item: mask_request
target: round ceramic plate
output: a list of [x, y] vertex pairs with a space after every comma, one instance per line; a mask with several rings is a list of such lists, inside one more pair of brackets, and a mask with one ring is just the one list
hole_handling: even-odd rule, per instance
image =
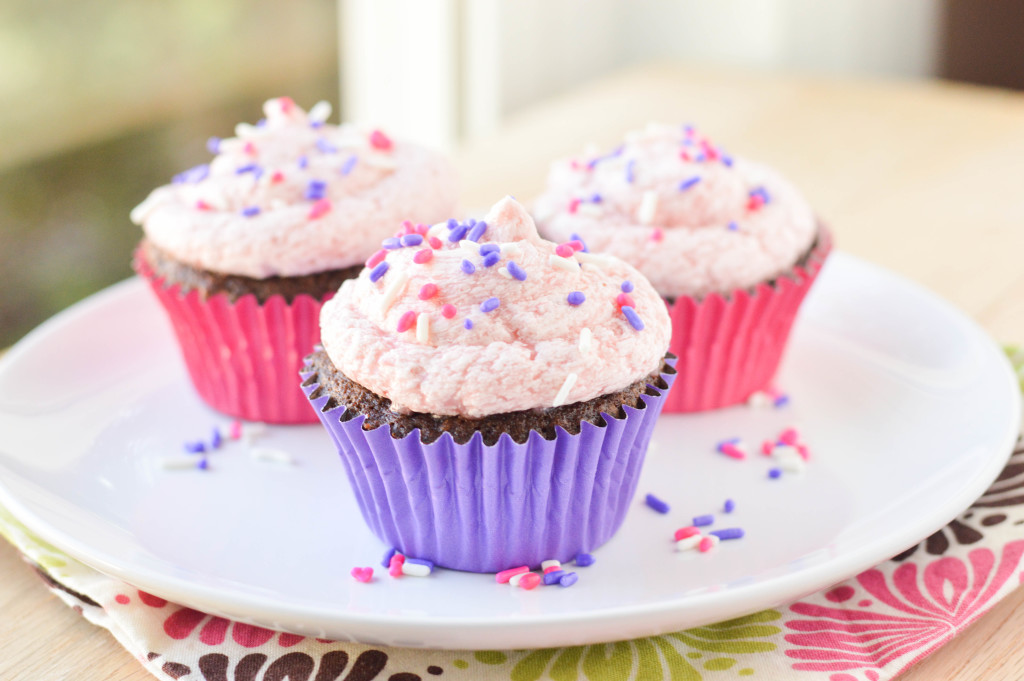
[[[934, 295], [873, 265], [835, 253], [802, 312], [778, 383], [792, 398], [786, 408], [761, 410], [742, 406], [707, 414], [664, 416], [657, 426], [633, 510], [613, 540], [595, 552], [596, 564], [578, 569], [579, 581], [573, 588], [543, 587], [529, 591], [495, 583], [493, 576], [439, 570], [427, 578], [388, 578], [378, 564], [385, 548], [364, 526], [329, 438], [320, 426], [270, 427], [256, 445], [290, 455], [293, 464], [259, 460], [239, 440], [210, 456], [210, 469], [165, 470], [162, 462], [229, 421], [204, 406], [192, 391], [163, 313], [140, 281], [122, 283], [60, 314], [19, 343], [0, 362], [0, 502], [43, 538], [97, 569], [165, 598], [215, 614], [307, 635], [388, 645], [463, 648], [549, 647], [651, 635], [737, 616], [800, 597], [882, 561], [944, 525], [980, 495], [1001, 469], [1017, 432], [1020, 408], [1015, 376], [999, 349], [975, 324]], [[714, 453], [715, 442], [738, 435], [755, 446], [791, 425], [798, 426], [813, 455], [805, 472], [769, 480], [770, 461], [756, 453], [743, 462]], [[704, 554], [674, 552], [672, 531], [704, 513], [716, 513], [716, 528], [742, 527], [747, 535]], [[348, 575], [353, 566], [377, 566], [374, 582], [361, 584]], [[641, 501], [650, 492], [672, 505], [667, 515], [656, 514]], [[721, 513], [725, 498], [736, 500], [734, 513]]]

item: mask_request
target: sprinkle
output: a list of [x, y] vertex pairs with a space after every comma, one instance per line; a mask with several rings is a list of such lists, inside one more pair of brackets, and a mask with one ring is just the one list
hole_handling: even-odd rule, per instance
[[661, 514], [669, 513], [670, 507], [666, 502], [651, 494], [646, 494], [645, 501], [646, 505], [655, 511]]
[[627, 306], [635, 308], [635, 303], [632, 298], [628, 293], [622, 292], [624, 293], [619, 293], [616, 297], [616, 305], [621, 308]]
[[564, 404], [568, 398], [569, 393], [577, 381], [579, 376], [575, 373], [569, 373], [565, 379], [561, 387], [555, 397], [552, 406], [554, 407], [558, 407]]
[[358, 161], [358, 157], [355, 155], [351, 155], [341, 165], [339, 170], [342, 175], [346, 176], [351, 173], [354, 169]]
[[197, 462], [196, 468], [200, 470], [208, 470], [209, 466], [208, 458], [204, 457]]
[[622, 313], [633, 328], [638, 331], [642, 330], [646, 327], [632, 306], [624, 306], [620, 309]]
[[575, 557], [574, 562], [577, 566], [582, 567], [587, 567], [593, 565], [596, 561], [595, 557], [591, 554], [587, 553], [580, 553]]
[[488, 243], [480, 246], [479, 251], [480, 255], [485, 256], [491, 253], [500, 253], [501, 247], [497, 244], [492, 243]]
[[211, 210], [213, 208], [208, 203], [202, 200], [198, 200], [196, 203], [196, 207], [198, 210], [205, 211]]
[[780, 408], [785, 406], [789, 403], [790, 399], [788, 395], [784, 394], [781, 394], [773, 400], [773, 406], [776, 408]]
[[647, 225], [653, 222], [657, 209], [659, 197], [657, 192], [653, 190], [648, 190], [643, 193], [640, 204], [637, 211], [637, 219], [640, 224]]
[[389, 237], [384, 239], [381, 243], [382, 248], [389, 250], [394, 250], [400, 248], [402, 244], [400, 239], [396, 237]]
[[459, 247], [474, 254], [479, 254], [480, 245], [475, 242], [471, 241], [467, 239], [464, 239], [458, 242]]
[[381, 565], [385, 568], [389, 567], [391, 559], [395, 554], [399, 553], [397, 548], [392, 547], [385, 552]]
[[462, 271], [467, 274], [472, 274], [476, 271], [476, 267], [469, 260], [463, 259], [460, 266]]
[[587, 253], [588, 249], [585, 242], [579, 235], [575, 233], [570, 233], [570, 239], [571, 239], [570, 243], [579, 242], [582, 247], [582, 252]]
[[338, 148], [332, 144], [326, 139], [321, 137], [317, 139], [315, 144], [317, 149], [323, 153], [337, 153]]
[[569, 572], [564, 574], [559, 581], [560, 586], [566, 588], [570, 587], [576, 583], [579, 578], [576, 572]]
[[654, 228], [651, 233], [650, 239], [655, 242], [661, 242], [664, 237], [664, 231], [660, 228]]
[[571, 199], [568, 208], [568, 212], [571, 214], [575, 214], [578, 210], [579, 206], [581, 202], [579, 198]]
[[735, 508], [735, 504], [734, 500], [730, 499], [726, 499], [723, 506], [724, 513], [732, 513]]
[[738, 231], [739, 227], [738, 223], [735, 221], [730, 221], [728, 224], [728, 229], [731, 231]]
[[568, 244], [560, 244], [556, 246], [555, 250], [555, 254], [563, 258], [568, 258], [573, 256], [575, 252], [573, 248]]
[[541, 576], [535, 573], [531, 572], [522, 576], [519, 581], [518, 586], [525, 590], [531, 590], [537, 587], [541, 582]]
[[578, 346], [581, 353], [586, 354], [592, 349], [592, 339], [593, 335], [591, 330], [587, 327], [584, 327], [580, 332], [579, 342]]
[[321, 124], [329, 118], [332, 110], [332, 106], [329, 102], [321, 100], [315, 104], [308, 112], [307, 117], [310, 121]]
[[177, 174], [172, 178], [172, 182], [178, 184], [183, 183], [187, 183], [191, 184], [198, 183], [206, 179], [209, 175], [210, 168], [208, 164], [201, 164]]
[[459, 226], [460, 223], [454, 218], [449, 218], [445, 224], [448, 230], [452, 230]]
[[308, 165], [308, 159], [304, 154], [297, 159], [297, 164], [300, 169], [305, 169]]
[[773, 468], [768, 471], [768, 477], [772, 479], [776, 479], [780, 477], [782, 473], [781, 469], [777, 468]]
[[400, 577], [402, 574], [402, 567], [404, 562], [404, 558], [401, 554], [395, 553], [390, 560], [388, 569], [390, 577]]
[[632, 282], [626, 279], [621, 285], [621, 290], [625, 293], [629, 293], [634, 290], [634, 286]]
[[417, 251], [414, 255], [413, 260], [416, 264], [424, 264], [430, 261], [433, 257], [433, 251], [428, 248]]
[[742, 538], [745, 534], [743, 528], [724, 528], [726, 529], [715, 530], [710, 532], [709, 535], [714, 536], [721, 540], [729, 540]]
[[459, 225], [451, 230], [448, 237], [448, 241], [454, 243], [458, 242], [464, 239], [469, 229], [467, 225]]
[[373, 574], [373, 567], [353, 567], [350, 573], [351, 576], [361, 583], [368, 583], [372, 580]]
[[369, 140], [372, 147], [383, 151], [387, 151], [392, 149], [393, 145], [392, 141], [380, 130], [375, 130], [370, 133]]
[[780, 461], [780, 467], [785, 471], [796, 473], [804, 472], [806, 466], [802, 458], [787, 458]]
[[196, 454], [203, 453], [207, 450], [204, 442], [200, 441], [190, 442], [185, 443], [184, 447], [186, 452], [192, 454]]
[[551, 567], [559, 568], [561, 565], [560, 561], [553, 559], [542, 561], [541, 565], [541, 569], [546, 573]]
[[250, 163], [237, 167], [234, 171], [236, 175], [240, 175], [249, 172], [254, 172], [260, 170], [260, 166], [255, 163]]
[[266, 424], [261, 422], [252, 422], [247, 425], [244, 432], [245, 440], [247, 442], [251, 442], [266, 434]]
[[544, 585], [549, 586], [559, 583], [559, 579], [567, 573], [559, 568], [557, 567], [550, 571], [544, 571], [543, 581]]
[[484, 267], [489, 268], [493, 266], [499, 262], [501, 258], [500, 253], [491, 253], [486, 255], [483, 261]]
[[593, 203], [601, 203], [603, 199], [602, 198], [601, 194], [597, 193], [595, 193], [590, 197], [590, 201]]
[[370, 282], [376, 282], [382, 278], [389, 269], [389, 264], [385, 261], [375, 266], [370, 272], [369, 276]]
[[682, 181], [679, 185], [679, 191], [687, 191], [701, 181], [701, 176], [694, 176]]
[[578, 273], [580, 268], [578, 262], [555, 255], [550, 255], [548, 261], [549, 264], [555, 267], [571, 273]]
[[513, 278], [511, 274], [509, 274], [507, 267], [500, 267], [498, 270], [499, 275], [507, 279], [511, 279]]
[[693, 550], [696, 549], [704, 538], [704, 537], [699, 534], [695, 534], [676, 541], [676, 550], [680, 552]]
[[485, 313], [489, 313], [496, 309], [500, 306], [500, 302], [499, 298], [495, 297], [491, 297], [484, 301], [480, 306], [481, 311]]
[[515, 575], [510, 578], [508, 582], [511, 586], [515, 587], [519, 586], [521, 579], [527, 575], [531, 574], [528, 570], [527, 572]]
[[519, 566], [521, 567], [512, 568], [501, 571], [495, 575], [497, 583], [508, 583], [513, 576], [523, 574], [529, 572], [529, 566]]
[[215, 136], [211, 136], [207, 141], [206, 147], [209, 152], [213, 154], [219, 153], [221, 140]]
[[691, 526], [687, 526], [676, 530], [674, 534], [674, 540], [679, 541], [694, 536], [700, 535], [700, 531], [697, 527]]
[[434, 565], [431, 561], [420, 559], [406, 558], [402, 565], [402, 574], [407, 576], [422, 577], [428, 577], [433, 571]]
[[631, 184], [635, 181], [635, 169], [636, 159], [630, 159], [627, 163], [625, 171], [626, 175], [626, 181]]
[[791, 427], [786, 429], [779, 435], [778, 440], [780, 442], [787, 445], [796, 445], [799, 441], [799, 432], [794, 428]]
[[327, 183], [321, 180], [314, 179], [309, 181], [305, 194], [305, 198], [309, 200], [315, 200], [323, 198], [327, 187]]
[[483, 220], [475, 223], [471, 229], [469, 230], [466, 238], [473, 242], [478, 242], [481, 237], [483, 236], [487, 229], [487, 224]]
[[567, 297], [567, 301], [570, 305], [577, 306], [582, 304], [586, 299], [585, 294], [579, 291], [574, 291], [569, 293]]
[[332, 202], [328, 199], [320, 199], [315, 202], [308, 213], [307, 217], [311, 220], [318, 219], [332, 210]]
[[428, 239], [428, 243], [432, 249], [436, 250], [442, 248], [443, 242], [438, 238], [434, 236], [430, 236]]
[[732, 167], [734, 163], [733, 157], [724, 154], [719, 158], [726, 167]]
[[270, 177], [270, 182], [273, 184], [278, 184], [284, 181], [285, 177], [284, 173], [281, 171], [274, 171]]
[[253, 217], [257, 215], [261, 212], [260, 208], [256, 206], [250, 206], [245, 208], [241, 212], [241, 214], [246, 217]]
[[416, 335], [417, 341], [423, 344], [429, 343], [430, 337], [430, 325], [429, 316], [425, 313], [419, 315], [416, 320]]
[[464, 322], [464, 328], [467, 330], [471, 330], [474, 326], [472, 321], [468, 318], [466, 318]]
[[419, 300], [427, 300], [435, 296], [439, 290], [435, 283], [427, 283], [422, 286], [418, 294]]
[[508, 261], [507, 268], [510, 275], [518, 281], [525, 281], [527, 278], [527, 272], [523, 268], [513, 261]]
[[249, 456], [255, 460], [285, 464], [290, 464], [294, 463], [294, 458], [286, 451], [275, 449], [259, 447], [249, 449]]
[[733, 459], [742, 460], [746, 458], [746, 453], [736, 445], [731, 443], [724, 443], [719, 448], [719, 452]]
[[403, 333], [413, 327], [413, 325], [417, 323], [417, 312], [410, 310], [402, 314], [397, 323], [397, 333]]
[[716, 546], [718, 542], [718, 538], [712, 535], [702, 537], [698, 547], [700, 552], [704, 553], [709, 551]]
[[768, 456], [772, 454], [774, 447], [774, 443], [769, 440], [765, 440], [762, 444], [761, 451], [763, 455]]
[[242, 425], [240, 420], [235, 420], [230, 423], [229, 429], [229, 437], [234, 440], [240, 439], [242, 434]]
[[190, 456], [171, 456], [160, 459], [160, 467], [165, 470], [191, 470], [195, 468], [196, 462], [195, 458]]
[[217, 428], [213, 428], [212, 433], [211, 444], [213, 449], [218, 449], [222, 446], [223, 442], [223, 438], [219, 429]]
[[407, 247], [417, 246], [423, 244], [423, 237], [419, 234], [413, 233], [411, 234], [407, 234], [401, 237], [401, 245]]
[[256, 146], [250, 141], [243, 146], [244, 153], [251, 155], [256, 155], [257, 151]]
[[764, 204], [763, 198], [759, 195], [752, 195], [748, 197], [747, 208], [750, 211], [755, 211], [761, 208]]
[[446, 304], [442, 306], [441, 311], [442, 316], [447, 319], [450, 319], [454, 317], [457, 311], [454, 305]]
[[576, 253], [576, 259], [581, 262], [603, 267], [609, 265], [619, 262], [617, 258], [603, 254], [597, 254], [584, 251]]
[[710, 525], [714, 522], [714, 514], [706, 514], [702, 515], [693, 517], [692, 521], [692, 525], [696, 527], [701, 527], [705, 526]]
[[382, 262], [383, 262], [387, 254], [387, 250], [381, 249], [374, 253], [366, 262], [366, 267], [371, 268], [371, 269], [375, 267]]

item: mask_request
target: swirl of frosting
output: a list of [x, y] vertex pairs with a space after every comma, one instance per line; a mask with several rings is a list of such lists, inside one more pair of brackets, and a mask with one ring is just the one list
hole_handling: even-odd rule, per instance
[[496, 204], [482, 221], [440, 223], [428, 229], [406, 229], [403, 235], [387, 240], [358, 278], [347, 280], [321, 313], [321, 342], [334, 365], [348, 378], [391, 400], [394, 411], [477, 417], [584, 401], [625, 388], [658, 369], [669, 346], [670, 323], [664, 302], [638, 271], [613, 256], [584, 253], [580, 242], [557, 244], [539, 238], [533, 221], [519, 203], [508, 197]]
[[209, 148], [216, 155], [210, 164], [198, 166], [175, 177], [172, 184], [158, 188], [130, 214], [133, 222], [141, 225], [151, 242], [183, 263], [215, 272], [259, 278], [302, 275], [353, 266], [365, 260], [404, 217], [430, 224], [451, 214], [456, 204], [456, 184], [452, 167], [440, 154], [406, 142], [393, 141], [378, 130], [368, 134], [349, 125], [325, 125], [331, 107], [323, 101], [307, 113], [287, 98], [277, 98], [264, 103], [265, 119], [256, 125], [238, 124], [235, 138], [210, 140]]
[[542, 234], [556, 240], [580, 238], [595, 252], [611, 252], [638, 268], [664, 297], [697, 296], [749, 287], [782, 274], [810, 249], [818, 229], [813, 210], [792, 185], [771, 168], [728, 155], [690, 127], [651, 125], [644, 131], [630, 133], [622, 145], [610, 153], [579, 160], [558, 161], [552, 165], [545, 193], [536, 201], [535, 212]]

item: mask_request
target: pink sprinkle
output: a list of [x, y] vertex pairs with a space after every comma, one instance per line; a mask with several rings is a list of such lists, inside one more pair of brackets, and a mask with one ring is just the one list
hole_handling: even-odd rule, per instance
[[555, 253], [559, 256], [565, 258], [571, 257], [575, 252], [569, 244], [559, 244], [555, 249]]
[[386, 258], [387, 252], [385, 249], [381, 249], [372, 255], [366, 262], [366, 268], [373, 268], [377, 265], [381, 263]]
[[698, 546], [700, 552], [706, 552], [710, 550], [714, 547], [714, 540], [709, 536], [704, 536], [701, 540]]
[[402, 333], [413, 327], [416, 322], [417, 314], [415, 311], [409, 310], [401, 316], [397, 324], [397, 332]]
[[251, 155], [255, 155], [257, 152], [255, 145], [250, 141], [245, 143], [243, 149], [245, 153]]
[[799, 437], [798, 431], [794, 428], [786, 428], [779, 436], [778, 440], [786, 445], [794, 446], [798, 445]]
[[444, 318], [449, 319], [453, 318], [457, 314], [457, 310], [454, 305], [448, 304], [444, 304], [441, 309], [441, 313]]
[[551, 572], [558, 571], [562, 569], [561, 566], [557, 565], [553, 565], [548, 567], [543, 570], [544, 574], [547, 574]]
[[442, 248], [443, 244], [439, 238], [431, 235], [428, 239], [428, 242], [431, 247], [436, 250]]
[[522, 576], [519, 582], [519, 587], [525, 590], [531, 590], [537, 587], [541, 581], [541, 576], [536, 573], [531, 572]]
[[566, 243], [575, 251], [581, 251], [584, 249], [584, 245], [581, 240], [576, 239]]
[[624, 293], [619, 293], [616, 297], [616, 305], [620, 308], [626, 306], [635, 308], [635, 304], [633, 300], [629, 294], [622, 292]]
[[568, 208], [568, 212], [571, 214], [575, 214], [582, 200], [575, 198], [570, 201]]
[[654, 228], [651, 233], [650, 237], [652, 241], [658, 242], [662, 241], [664, 235], [662, 228]]
[[719, 155], [716, 149], [705, 143], [704, 150], [705, 148], [705, 154], [708, 161], [713, 161], [718, 159]]
[[[438, 288], [434, 283], [427, 283], [422, 286], [418, 295], [419, 299], [424, 300], [428, 300], [437, 294]], [[430, 251], [426, 252], [430, 254]]]
[[770, 441], [765, 440], [762, 445], [761, 450], [762, 454], [769, 457], [772, 453], [774, 447], [774, 443]]
[[515, 568], [507, 569], [496, 574], [496, 579], [497, 583], [508, 583], [513, 576], [529, 572], [529, 567], [525, 566], [521, 566]]
[[369, 139], [371, 146], [377, 149], [386, 151], [392, 149], [393, 145], [392, 141], [384, 133], [379, 130], [374, 130], [370, 135]]
[[320, 199], [315, 201], [308, 214], [308, 219], [313, 220], [321, 217], [332, 210], [332, 205], [330, 199]]
[[809, 460], [810, 455], [809, 450], [806, 445], [801, 444], [797, 444], [796, 447], [800, 455], [805, 461]]
[[276, 184], [280, 183], [284, 181], [285, 177], [284, 173], [281, 171], [275, 171], [271, 176], [271, 183]]
[[735, 446], [736, 445], [726, 443], [721, 446], [721, 452], [731, 458], [742, 460], [746, 458], [746, 454]]
[[235, 420], [230, 423], [229, 429], [229, 437], [234, 440], [237, 440], [241, 438], [242, 429], [242, 425], [240, 420]]
[[700, 530], [696, 527], [692, 526], [688, 526], [676, 530], [674, 534], [675, 541], [677, 541], [700, 534]]
[[573, 170], [579, 170], [581, 166], [581, 164], [576, 160], [574, 159], [570, 161], [570, 165]]
[[413, 223], [409, 220], [404, 220], [402, 223], [402, 229], [395, 235], [399, 237], [409, 234], [414, 233], [415, 229]]
[[396, 553], [391, 558], [389, 564], [389, 575], [392, 577], [400, 577], [402, 574], [402, 566], [405, 560], [403, 555]]
[[[374, 571], [372, 567], [353, 567], [350, 573], [353, 578], [362, 583], [367, 583], [371, 581], [373, 576]], [[399, 574], [401, 571], [401, 567], [399, 564]]]
[[764, 204], [764, 200], [762, 196], [756, 194], [749, 197], [747, 205], [747, 209], [750, 211], [755, 211], [761, 208]]
[[205, 211], [211, 210], [212, 207], [209, 204], [202, 200], [197, 200], [196, 207], [198, 210]]
[[278, 98], [279, 105], [283, 113], [287, 114], [291, 112], [295, 105], [294, 101], [288, 96]]
[[690, 156], [685, 149], [680, 151], [680, 156], [681, 160], [688, 162], [692, 160]]
[[429, 229], [428, 225], [421, 223], [416, 225], [414, 229], [415, 233], [420, 235], [425, 236]]
[[418, 264], [424, 264], [430, 261], [433, 257], [433, 250], [429, 249], [423, 249], [416, 252], [413, 258], [414, 262]]

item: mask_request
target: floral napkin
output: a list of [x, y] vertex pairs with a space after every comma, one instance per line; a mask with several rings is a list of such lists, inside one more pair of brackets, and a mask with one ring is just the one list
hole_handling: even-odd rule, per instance
[[[1019, 585], [1024, 568], [1024, 448], [1020, 441], [999, 478], [980, 499], [949, 525], [898, 556], [847, 581], [796, 602], [729, 621], [649, 638], [570, 648], [504, 651], [445, 651], [387, 648], [306, 638], [224, 619], [171, 603], [95, 571], [42, 541], [4, 510], [0, 508], [0, 533], [19, 549], [56, 595], [92, 622], [105, 628], [157, 678], [193, 681], [417, 681], [432, 679], [459, 681], [671, 681], [746, 679], [828, 681], [879, 681], [891, 679], [946, 643]], [[1013, 348], [1008, 353], [1024, 386], [1024, 352]]]

